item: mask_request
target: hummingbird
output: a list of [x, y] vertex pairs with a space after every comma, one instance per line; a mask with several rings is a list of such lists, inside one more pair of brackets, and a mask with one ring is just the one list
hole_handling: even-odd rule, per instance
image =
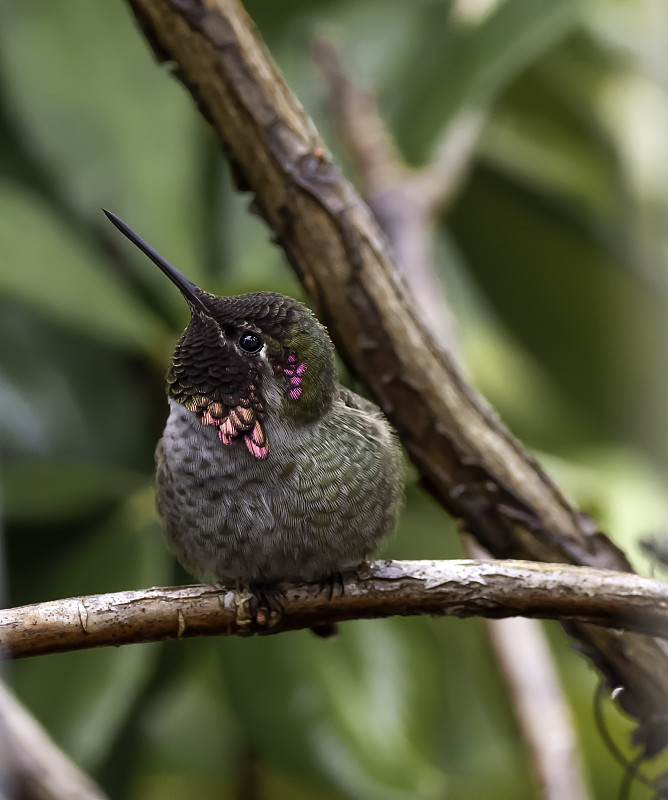
[[227, 297], [202, 291], [111, 212], [104, 211], [109, 220], [178, 286], [190, 310], [190, 321], [176, 344], [166, 375], [169, 416], [156, 452], [156, 506], [165, 526], [168, 544], [185, 569], [198, 580], [212, 583], [232, 581], [259, 590], [284, 582], [331, 582], [372, 554], [394, 529], [403, 491], [403, 463], [397, 436], [377, 406], [337, 382], [333, 345], [326, 329], [305, 305], [280, 293], [258, 292]]

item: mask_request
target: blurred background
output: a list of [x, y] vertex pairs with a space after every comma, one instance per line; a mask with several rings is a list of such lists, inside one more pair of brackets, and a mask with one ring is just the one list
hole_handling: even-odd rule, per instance
[[[666, 401], [668, 146], [668, 16], [663, 0], [338, 0], [247, 1], [248, 8], [290, 84], [337, 155], [341, 155], [310, 46], [314, 33], [336, 38], [352, 78], [376, 92], [381, 111], [408, 164], [421, 165], [448, 124], [469, 108], [480, 108], [488, 117], [464, 187], [436, 229], [437, 268], [448, 295], [459, 349], [471, 380], [568, 493], [624, 547], [640, 572], [650, 570], [637, 539], [668, 527]], [[84, 594], [188, 582], [163, 545], [153, 503], [153, 451], [167, 415], [162, 378], [176, 337], [187, 321], [187, 309], [175, 288], [104, 220], [99, 207], [111, 208], [203, 288], [223, 295], [265, 289], [305, 297], [264, 224], [246, 212], [249, 197], [235, 193], [216, 141], [167, 67], [156, 64], [123, 2], [5, 2], [0, 3], [0, 454], [3, 542], [0, 602], [7, 606]], [[305, 632], [258, 639], [191, 640], [43, 657], [9, 665], [3, 676], [63, 749], [115, 798], [309, 798], [374, 800], [520, 798], [534, 796], [526, 753], [480, 620], [410, 619], [347, 623], [338, 638], [323, 642]], [[570, 700], [594, 797], [614, 797], [622, 775], [595, 728], [592, 709], [596, 675], [554, 623], [546, 626]], [[396, 558], [449, 558], [463, 555], [452, 521], [418, 489], [412, 470], [399, 531], [382, 555]], [[606, 705], [612, 736], [624, 747], [631, 723]]]

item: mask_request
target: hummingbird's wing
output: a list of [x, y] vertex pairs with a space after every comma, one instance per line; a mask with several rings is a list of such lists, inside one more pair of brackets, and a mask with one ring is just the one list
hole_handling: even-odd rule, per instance
[[381, 413], [379, 408], [376, 404], [345, 387], [339, 385], [339, 398], [347, 407], [370, 413]]

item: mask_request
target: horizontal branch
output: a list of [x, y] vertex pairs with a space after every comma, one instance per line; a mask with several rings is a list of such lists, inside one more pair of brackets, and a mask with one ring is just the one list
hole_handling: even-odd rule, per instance
[[334, 591], [332, 598], [319, 584], [281, 584], [283, 595], [277, 598], [283, 611], [260, 616], [252, 613], [253, 595], [241, 587], [201, 585], [122, 592], [52, 601], [0, 611], [0, 652], [6, 659], [106, 646], [210, 635], [243, 635], [275, 633], [354, 619], [409, 615], [503, 618], [514, 616], [565, 619], [668, 638], [668, 584], [630, 574], [564, 565], [505, 560], [453, 560], [449, 561], [375, 561], [344, 574], [344, 592]]

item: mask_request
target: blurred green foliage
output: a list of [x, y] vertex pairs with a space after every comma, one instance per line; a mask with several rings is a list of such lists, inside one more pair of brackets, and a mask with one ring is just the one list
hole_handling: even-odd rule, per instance
[[[665, 469], [668, 462], [665, 415], [667, 132], [666, 61], [660, 46], [660, 0], [459, 0], [251, 1], [247, 5], [285, 76], [336, 151], [322, 83], [309, 57], [309, 37], [323, 31], [338, 38], [353, 76], [377, 91], [385, 118], [409, 163], [423, 164], [446, 126], [467, 108], [482, 107], [490, 117], [462, 194], [437, 229], [437, 251], [470, 377], [573, 497], [610, 531], [643, 569], [635, 539], [666, 524]], [[234, 193], [215, 141], [181, 87], [154, 61], [123, 3], [33, 2], [0, 3], [0, 439], [7, 590], [1, 600], [8, 605], [187, 580], [163, 548], [152, 497], [152, 453], [166, 414], [161, 374], [187, 311], [176, 290], [144, 259], [123, 246], [99, 211], [102, 205], [119, 213], [195, 281], [218, 294], [263, 289], [304, 297], [265, 227], [245, 210], [249, 199]], [[322, 642], [304, 632], [254, 640], [196, 640], [51, 656], [15, 664], [6, 672], [17, 693], [73, 758], [118, 798], [309, 798], [374, 800], [516, 798], [533, 796], [527, 758], [479, 621], [401, 619], [346, 624], [337, 640]], [[622, 775], [594, 729], [591, 707], [596, 676], [553, 625], [549, 629], [569, 694], [596, 798], [614, 796]], [[453, 525], [411, 479], [399, 533], [383, 553], [396, 558], [448, 558], [462, 554]], [[609, 708], [612, 736], [623, 743], [630, 725]]]

